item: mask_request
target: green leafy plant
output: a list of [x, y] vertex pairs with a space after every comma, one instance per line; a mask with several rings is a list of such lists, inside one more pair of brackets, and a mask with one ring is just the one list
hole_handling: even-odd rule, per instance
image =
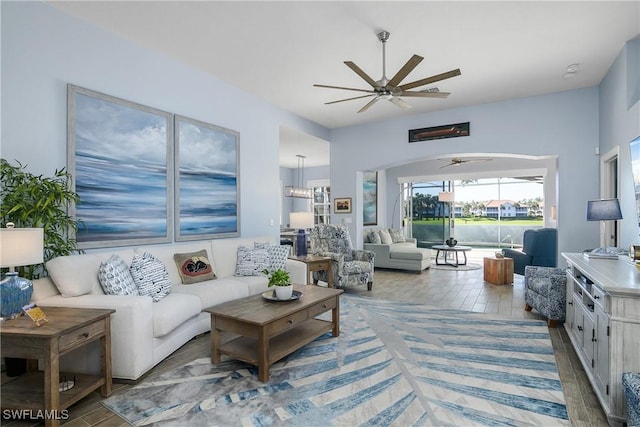
[[291, 284], [289, 272], [282, 269], [278, 269], [274, 271], [270, 271], [266, 269], [262, 272], [269, 277], [268, 285], [269, 287], [276, 286], [288, 286]]
[[[46, 177], [42, 175], [35, 175], [26, 171], [26, 167], [19, 162], [14, 166], [4, 159], [0, 159], [0, 216], [1, 226], [5, 227], [7, 223], [13, 222], [17, 228], [24, 227], [32, 227], [43, 228], [44, 236], [44, 252], [43, 257], [45, 262], [57, 256], [68, 255], [76, 251], [75, 233], [77, 229], [77, 221], [69, 215], [70, 208], [79, 201], [79, 197], [72, 189], [72, 176], [64, 169], [56, 170], [53, 177]], [[42, 266], [18, 267], [20, 276], [32, 279], [40, 277], [43, 272]]]

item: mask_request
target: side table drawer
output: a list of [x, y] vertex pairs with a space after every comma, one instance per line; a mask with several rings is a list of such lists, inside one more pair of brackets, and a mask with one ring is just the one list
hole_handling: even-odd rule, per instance
[[309, 318], [312, 318], [320, 314], [333, 309], [336, 307], [336, 302], [337, 298], [332, 298], [325, 301], [320, 302], [308, 308]]
[[104, 320], [99, 322], [96, 322], [68, 333], [59, 337], [59, 352], [62, 353], [70, 349], [83, 344], [94, 339], [98, 336], [105, 334], [105, 324]]
[[272, 324], [271, 335], [275, 335], [282, 332], [294, 327], [306, 320], [308, 317], [308, 310], [302, 310], [302, 311], [295, 313], [283, 318], [276, 321]]

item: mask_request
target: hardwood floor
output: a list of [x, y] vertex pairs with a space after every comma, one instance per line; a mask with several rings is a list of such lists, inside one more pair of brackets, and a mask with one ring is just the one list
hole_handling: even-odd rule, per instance
[[[417, 303], [446, 308], [450, 308], [498, 314], [509, 318], [542, 318], [534, 312], [525, 312], [524, 307], [524, 291], [523, 276], [515, 275], [513, 285], [494, 285], [484, 282], [482, 269], [467, 271], [450, 271], [431, 268], [421, 273], [376, 269], [373, 290], [367, 291], [365, 287], [345, 289], [346, 293], [363, 297]], [[549, 329], [559, 372], [566, 398], [569, 415], [572, 425], [578, 427], [603, 427], [608, 425], [593, 390], [562, 326]], [[128, 425], [125, 421], [102, 406], [100, 395], [96, 392], [81, 401], [70, 409], [70, 418], [64, 425], [69, 427], [104, 426], [124, 426]], [[192, 340], [153, 369], [145, 378], [150, 378], [172, 369], [196, 358], [209, 357], [209, 333]], [[128, 384], [114, 384], [114, 393], [121, 393], [132, 386]], [[21, 426], [32, 425], [24, 422], [14, 422], [8, 423], [2, 420], [1, 425]], [[481, 263], [481, 260], [471, 258], [470, 262]]]

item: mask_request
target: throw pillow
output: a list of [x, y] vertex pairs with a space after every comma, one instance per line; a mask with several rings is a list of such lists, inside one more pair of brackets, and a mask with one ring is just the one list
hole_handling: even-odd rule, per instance
[[139, 295], [138, 289], [130, 272], [129, 267], [125, 261], [119, 256], [114, 253], [107, 261], [101, 262], [98, 274], [98, 278], [103, 291], [108, 295]]
[[237, 253], [236, 276], [257, 276], [264, 275], [263, 270], [270, 268], [270, 262], [268, 250], [263, 248], [255, 249], [251, 249], [240, 244], [237, 249]]
[[269, 243], [258, 242], [254, 242], [254, 249], [267, 249], [269, 256], [269, 265], [268, 270], [273, 271], [280, 269], [285, 269], [287, 259], [290, 252], [290, 247], [286, 245], [276, 245]]
[[130, 268], [131, 274], [137, 286], [139, 294], [143, 296], [150, 296], [154, 302], [158, 302], [163, 298], [170, 293], [171, 287], [167, 270], [163, 263], [148, 252], [144, 252], [142, 255], [138, 254], [134, 255]]
[[216, 279], [216, 277], [211, 264], [208, 259], [206, 250], [203, 249], [199, 251], [190, 253], [176, 253], [173, 257], [179, 272], [182, 284], [189, 284]]
[[395, 243], [399, 243], [404, 242], [406, 241], [403, 233], [402, 230], [393, 229], [389, 229], [389, 233], [394, 244]]
[[394, 242], [393, 241], [390, 234], [388, 230], [384, 229], [382, 230], [380, 230], [379, 233], [382, 245], [383, 244], [391, 244]]
[[369, 231], [368, 233], [368, 237], [367, 239], [369, 243], [376, 244], [381, 244], [381, 240], [380, 235], [378, 232], [379, 231]]

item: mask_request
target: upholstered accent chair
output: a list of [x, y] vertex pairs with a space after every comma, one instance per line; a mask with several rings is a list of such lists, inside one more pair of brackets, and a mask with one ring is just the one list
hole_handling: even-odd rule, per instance
[[[310, 240], [311, 254], [329, 257], [332, 259], [331, 280], [332, 285], [338, 287], [357, 285], [367, 285], [368, 290], [372, 289], [374, 270], [374, 253], [370, 251], [353, 249], [348, 229], [345, 225], [319, 224], [312, 229]], [[314, 285], [320, 280], [327, 282], [327, 271], [317, 271], [312, 273]]]
[[533, 308], [539, 313], [547, 318], [548, 327], [555, 327], [557, 322], [564, 322], [565, 318], [566, 300], [566, 271], [560, 268], [550, 267], [530, 266], [526, 266], [524, 275], [525, 291], [525, 310], [530, 312]]
[[529, 229], [524, 231], [523, 238], [523, 247], [521, 251], [507, 248], [502, 250], [505, 256], [514, 259], [514, 273], [524, 275], [526, 265], [553, 267], [557, 267], [557, 230], [554, 228], [541, 228], [539, 229]]
[[627, 372], [622, 374], [622, 383], [627, 402], [627, 427], [640, 427], [640, 373], [631, 373]]

